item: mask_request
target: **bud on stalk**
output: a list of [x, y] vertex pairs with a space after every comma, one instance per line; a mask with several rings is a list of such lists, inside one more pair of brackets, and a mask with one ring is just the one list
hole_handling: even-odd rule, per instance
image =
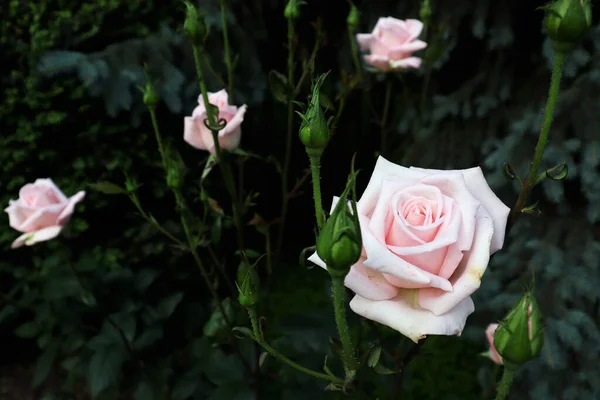
[[592, 23], [592, 13], [590, 0], [557, 0], [541, 8], [546, 11], [545, 26], [548, 35], [552, 40], [552, 45], [556, 52], [568, 52], [585, 35], [590, 28]]

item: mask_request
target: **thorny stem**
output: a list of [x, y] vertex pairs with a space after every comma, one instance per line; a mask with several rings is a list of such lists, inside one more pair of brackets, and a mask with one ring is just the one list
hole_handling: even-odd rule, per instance
[[309, 156], [312, 179], [313, 189], [313, 193], [315, 209], [315, 214], [318, 228], [320, 232], [323, 227], [325, 221], [324, 216], [322, 204], [322, 199], [320, 179], [320, 156]]
[[514, 223], [516, 218], [522, 211], [533, 188], [536, 183], [537, 174], [541, 163], [553, 119], [555, 106], [558, 98], [560, 85], [563, 69], [563, 65], [566, 54], [563, 52], [556, 52], [555, 54], [548, 97], [546, 107], [544, 111], [544, 117], [543, 122], [531, 165], [527, 176], [523, 183], [522, 187], [514, 207], [510, 213], [508, 230]]
[[263, 337], [259, 325], [256, 310], [252, 307], [247, 309], [251, 321], [254, 339], [262, 347], [273, 357], [285, 363], [291, 367], [299, 371], [317, 378], [340, 384], [344, 383], [343, 379], [307, 368], [293, 361], [268, 344]]
[[505, 366], [501, 380], [498, 386], [498, 391], [496, 396], [496, 400], [504, 400], [507, 396], [510, 390], [516, 370], [513, 368]]
[[332, 282], [334, 306], [335, 318], [338, 331], [342, 345], [342, 357], [346, 371], [356, 371], [358, 367], [356, 358], [355, 359], [346, 317], [345, 302], [345, 294], [344, 277], [332, 277]]

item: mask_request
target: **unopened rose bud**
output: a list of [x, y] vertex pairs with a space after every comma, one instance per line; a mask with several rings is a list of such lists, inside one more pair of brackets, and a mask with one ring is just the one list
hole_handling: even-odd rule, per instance
[[301, 125], [299, 134], [301, 142], [303, 143], [309, 156], [320, 157], [328, 143], [329, 139], [329, 128], [323, 111], [320, 104], [320, 88], [326, 76], [326, 73], [317, 79], [313, 85], [313, 91], [312, 98], [307, 110], [306, 114], [300, 114], [303, 121]]
[[205, 15], [203, 13], [199, 13], [194, 5], [186, 1], [185, 3], [186, 7], [186, 16], [183, 27], [186, 38], [196, 46], [203, 47], [208, 33], [208, 29], [204, 20]]
[[345, 190], [341, 196], [333, 212], [330, 217], [326, 222], [317, 240], [316, 249], [318, 256], [326, 263], [327, 269], [332, 277], [336, 277], [345, 276], [349, 271], [351, 266], [359, 260], [362, 250], [362, 239], [355, 199], [352, 202], [351, 207], [348, 203], [348, 195], [351, 189], [354, 191], [354, 174], [353, 174]]
[[143, 90], [143, 101], [146, 106], [150, 108], [155, 108], [159, 102], [160, 98], [157, 90], [155, 86], [150, 79], [147, 79], [146, 85]]
[[358, 26], [360, 19], [360, 13], [358, 9], [354, 4], [355, 3], [351, 3], [351, 8], [349, 13], [347, 17], [347, 23], [349, 27], [353, 30]]
[[289, 0], [285, 8], [284, 13], [285, 18], [294, 20], [298, 18], [300, 15], [300, 10], [299, 12], [300, 5], [300, 1], [296, 0]]
[[419, 14], [420, 19], [424, 21], [428, 21], [432, 14], [431, 6], [430, 4], [430, 0], [422, 0], [420, 9]]
[[548, 35], [552, 40], [552, 45], [555, 50], [559, 52], [567, 52], [585, 35], [590, 28], [592, 23], [592, 15], [591, 2], [588, 0], [557, 0], [543, 7], [546, 12], [545, 25]]
[[530, 292], [526, 292], [514, 309], [510, 311], [505, 320], [500, 323], [494, 334], [494, 346], [502, 358], [505, 366], [516, 368], [537, 357], [540, 353], [543, 346], [544, 336], [543, 317], [534, 296]]
[[260, 282], [254, 266], [243, 263], [239, 266], [236, 285], [238, 289], [238, 300], [241, 306], [246, 307], [251, 307], [257, 304], [259, 299]]
[[167, 183], [170, 188], [175, 189], [179, 189], [183, 187], [183, 183], [184, 183], [181, 175], [176, 167], [172, 167], [168, 169], [167, 174]]

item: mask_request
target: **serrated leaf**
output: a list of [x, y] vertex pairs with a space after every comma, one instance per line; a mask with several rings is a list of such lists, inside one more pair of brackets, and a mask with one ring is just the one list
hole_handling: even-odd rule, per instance
[[89, 187], [94, 190], [102, 193], [111, 195], [120, 194], [126, 194], [129, 192], [125, 189], [113, 183], [105, 181], [94, 183], [87, 184]]
[[283, 103], [287, 103], [290, 91], [288, 81], [286, 77], [282, 74], [274, 70], [271, 70], [268, 77], [269, 81], [269, 87], [272, 94], [274, 98], [278, 101]]
[[165, 319], [169, 318], [174, 311], [178, 304], [180, 303], [184, 296], [184, 292], [176, 292], [162, 299], [158, 305], [156, 310], [161, 319]]
[[373, 368], [378, 365], [380, 359], [382, 348], [380, 345], [376, 345], [371, 351], [369, 355], [367, 363], [369, 367]]
[[112, 346], [113, 347], [96, 352], [92, 357], [88, 366], [87, 379], [90, 393], [92, 398], [96, 398], [104, 391], [117, 383], [121, 373], [123, 365], [126, 359], [126, 354], [122, 347]]
[[134, 342], [132, 346], [134, 350], [139, 351], [143, 350], [150, 346], [163, 337], [163, 329], [160, 327], [150, 327], [141, 333]]
[[161, 271], [156, 269], [144, 268], [137, 273], [135, 278], [134, 285], [135, 290], [139, 292], [143, 292], [151, 285], [161, 272]]

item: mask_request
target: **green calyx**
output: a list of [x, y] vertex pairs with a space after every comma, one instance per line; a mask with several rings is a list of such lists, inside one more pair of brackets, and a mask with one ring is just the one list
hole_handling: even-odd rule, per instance
[[307, 110], [306, 114], [298, 113], [302, 119], [302, 123], [299, 132], [300, 139], [310, 156], [320, 156], [329, 142], [329, 127], [323, 111], [320, 104], [320, 89], [327, 74], [322, 74], [313, 84], [313, 90], [312, 97]]
[[548, 35], [552, 40], [552, 44], [555, 51], [566, 52], [570, 50], [587, 32], [590, 28], [592, 23], [592, 12], [590, 0], [557, 0], [541, 8], [545, 10], [546, 14], [545, 21], [545, 27]]
[[[351, 266], [359, 260], [362, 250], [362, 239], [356, 203], [356, 194], [355, 185], [356, 173], [352, 169], [348, 183], [330, 217], [325, 223], [317, 240], [316, 248], [318, 256], [324, 261], [331, 276], [335, 278], [345, 276], [349, 271]], [[352, 196], [351, 207], [348, 203], [348, 199], [351, 189], [353, 196]]]
[[514, 309], [510, 311], [505, 320], [500, 323], [494, 334], [494, 345], [506, 365], [516, 368], [537, 357], [543, 348], [544, 336], [543, 317], [536, 301], [532, 293], [526, 292]]
[[354, 3], [350, 2], [351, 6], [351, 8], [349, 13], [347, 17], [347, 22], [348, 26], [354, 30], [358, 25], [360, 20], [360, 13], [358, 9], [354, 4]]
[[284, 10], [284, 16], [286, 19], [290, 19], [294, 20], [298, 18], [300, 15], [300, 5], [304, 4], [304, 2], [297, 0], [289, 0]]
[[259, 300], [260, 282], [258, 275], [256, 271], [255, 265], [249, 265], [245, 263], [241, 263], [238, 270], [236, 285], [238, 290], [238, 300], [241, 306], [246, 307], [251, 307], [257, 304]]

